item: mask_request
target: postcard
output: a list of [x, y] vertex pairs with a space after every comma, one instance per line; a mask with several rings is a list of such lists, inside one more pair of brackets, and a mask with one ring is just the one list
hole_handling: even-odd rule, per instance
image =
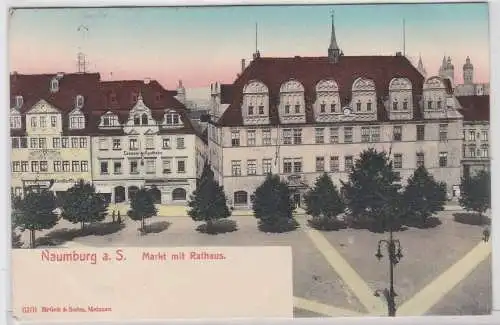
[[455, 315], [489, 315], [492, 311], [490, 132], [488, 3], [363, 4], [167, 7], [12, 8], [9, 15], [10, 123], [11, 166], [12, 306], [17, 321], [72, 321], [219, 318], [274, 318]]

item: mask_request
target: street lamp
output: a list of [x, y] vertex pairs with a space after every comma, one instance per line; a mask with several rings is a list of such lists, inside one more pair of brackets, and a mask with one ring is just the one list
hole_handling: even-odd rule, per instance
[[[388, 315], [393, 318], [396, 314], [396, 309], [395, 298], [397, 295], [394, 289], [394, 268], [399, 262], [403, 256], [402, 252], [402, 248], [399, 240], [393, 238], [393, 231], [391, 225], [389, 232], [389, 240], [383, 239], [378, 241], [377, 251], [375, 255], [379, 261], [381, 260], [384, 255], [382, 254], [381, 250], [384, 245], [386, 246], [388, 257], [389, 263], [390, 285], [390, 289], [384, 289], [383, 293], [387, 303], [388, 309]], [[380, 295], [380, 290], [376, 290], [375, 293], [376, 297]]]

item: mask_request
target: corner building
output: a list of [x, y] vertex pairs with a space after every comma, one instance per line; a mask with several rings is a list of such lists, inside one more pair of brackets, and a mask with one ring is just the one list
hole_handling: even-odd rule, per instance
[[10, 125], [11, 155], [11, 191], [13, 195], [22, 196], [27, 191], [36, 191], [42, 189], [49, 189], [59, 194], [65, 191], [80, 179], [91, 181], [91, 159], [90, 140], [86, 120], [93, 109], [100, 107], [99, 85], [100, 77], [98, 73], [80, 74], [67, 74], [63, 73], [34, 75], [13, 73], [10, 77], [11, 92]]
[[156, 80], [129, 80], [125, 81], [105, 81], [100, 83], [100, 90], [103, 106], [98, 110], [93, 110], [90, 122], [92, 126], [92, 176], [94, 184], [99, 192], [104, 193], [113, 204], [128, 201], [140, 187], [153, 189], [156, 204], [186, 204], [189, 194], [195, 189], [196, 183], [198, 159], [202, 159], [196, 151], [202, 142], [187, 116], [186, 107], [174, 97], [178, 92], [165, 90]]
[[208, 128], [209, 156], [214, 173], [225, 189], [233, 208], [249, 208], [251, 195], [269, 172], [280, 175], [291, 187], [295, 204], [299, 206], [303, 204], [303, 195], [322, 172], [327, 172], [338, 187], [341, 180], [347, 180], [348, 171], [361, 151], [370, 148], [391, 151], [394, 167], [404, 181], [422, 164], [440, 181], [446, 182], [451, 197], [453, 186], [459, 184], [461, 168], [462, 134], [462, 116], [458, 111], [460, 104], [453, 95], [451, 79], [433, 75], [427, 79], [400, 52], [393, 56], [344, 56], [337, 44], [333, 22], [331, 41], [327, 57], [310, 57], [266, 58], [256, 53], [253, 60], [232, 84], [212, 84], [211, 89], [211, 122]]

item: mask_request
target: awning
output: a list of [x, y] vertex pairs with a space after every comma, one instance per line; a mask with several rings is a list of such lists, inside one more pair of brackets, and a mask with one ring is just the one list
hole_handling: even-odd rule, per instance
[[113, 188], [111, 186], [99, 185], [95, 185], [96, 192], [101, 193], [111, 193], [113, 192]]
[[71, 187], [75, 184], [74, 183], [62, 182], [53, 182], [55, 183], [51, 186], [50, 190], [55, 192], [66, 191]]

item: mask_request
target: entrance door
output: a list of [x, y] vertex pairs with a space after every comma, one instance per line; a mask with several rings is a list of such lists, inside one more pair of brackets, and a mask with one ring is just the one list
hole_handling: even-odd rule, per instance
[[294, 204], [296, 208], [300, 207], [301, 196], [300, 193], [295, 193], [293, 196], [293, 198]]

